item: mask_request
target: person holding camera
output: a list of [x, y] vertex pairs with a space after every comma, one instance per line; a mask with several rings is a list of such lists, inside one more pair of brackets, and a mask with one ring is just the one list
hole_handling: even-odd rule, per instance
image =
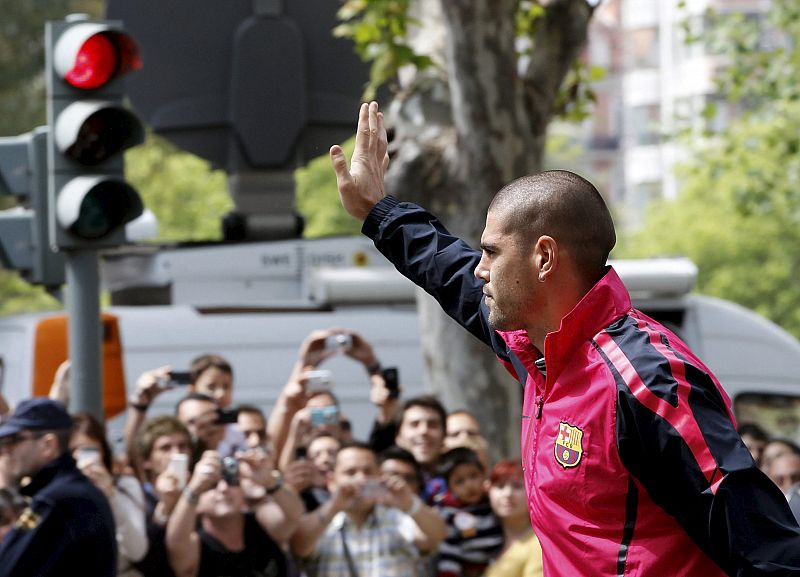
[[[128, 407], [125, 430], [126, 446], [130, 463], [139, 470], [139, 457], [135, 440], [139, 430], [145, 421], [149, 408], [157, 397], [166, 391], [183, 387], [187, 397], [197, 394], [203, 395], [213, 401], [222, 414], [230, 416], [226, 425], [235, 422], [235, 413], [232, 409], [233, 375], [232, 365], [223, 357], [215, 354], [202, 354], [191, 361], [189, 371], [174, 370], [168, 365], [149, 370], [141, 374], [137, 380], [135, 390], [128, 400]], [[234, 449], [245, 444], [243, 437], [236, 427], [226, 426], [222, 432], [224, 437], [214, 446], [224, 454], [232, 454]]]
[[288, 435], [279, 459], [282, 470], [291, 462], [297, 459], [300, 454], [306, 455], [311, 439], [321, 435], [327, 435], [343, 441], [351, 440], [349, 431], [342, 425], [346, 419], [342, 413], [338, 399], [331, 390], [327, 389], [316, 393], [308, 399], [306, 406], [298, 411], [292, 418]]
[[[321, 330], [315, 330], [303, 341], [298, 352], [298, 358], [286, 383], [277, 400], [269, 419], [269, 432], [280, 455], [292, 431], [293, 420], [299, 411], [306, 407], [320, 407], [338, 403], [330, 390], [330, 372], [317, 370], [319, 366], [326, 360], [341, 353], [361, 363], [369, 376], [379, 374], [382, 370], [372, 347], [367, 340], [354, 331], [340, 328], [332, 328]], [[349, 423], [339, 410], [338, 420], [343, 440], [348, 440], [350, 435]], [[286, 458], [292, 458], [293, 452], [289, 451]], [[328, 396], [333, 403], [325, 402]]]
[[328, 478], [332, 472], [337, 453], [343, 442], [336, 436], [323, 431], [313, 435], [307, 447], [298, 447], [294, 459], [283, 467], [285, 482], [291, 485], [299, 494], [307, 511], [313, 511], [330, 498], [330, 493], [328, 489]]
[[[273, 477], [269, 471], [247, 458], [241, 460], [231, 457], [221, 458], [216, 451], [205, 451], [198, 462], [191, 477], [167, 523], [166, 544], [169, 563], [177, 577], [213, 577], [224, 575], [234, 577], [250, 577], [254, 575], [285, 575], [287, 571], [287, 560], [281, 547], [270, 533], [269, 509], [263, 506], [268, 498], [245, 513], [245, 496], [240, 483], [240, 475], [248, 475], [252, 480], [263, 484], [267, 497], [272, 496], [285, 489], [279, 478]], [[289, 532], [294, 530], [291, 526], [301, 513], [297, 510], [288, 512], [283, 522]]]
[[73, 425], [69, 446], [79, 470], [103, 492], [110, 504], [116, 528], [116, 537], [118, 549], [118, 577], [139, 577], [143, 576], [133, 565], [145, 558], [148, 548], [145, 499], [142, 485], [138, 479], [128, 474], [116, 474], [113, 462], [113, 452], [107, 440], [105, 426], [88, 412], [79, 412], [72, 415]]
[[149, 547], [144, 558], [134, 565], [146, 577], [173, 577], [167, 558], [165, 543], [166, 523], [179, 498], [187, 482], [189, 473], [192, 466], [192, 440], [190, 432], [178, 419], [170, 415], [160, 415], [147, 420], [143, 425], [136, 439], [137, 453], [141, 458], [141, 470], [146, 508], [147, 532]]
[[352, 442], [346, 444], [338, 451], [329, 484], [332, 497], [316, 510], [303, 516], [297, 531], [291, 540], [292, 550], [302, 560], [307, 577], [346, 577], [379, 575], [383, 577], [416, 577], [424, 574], [422, 555], [434, 551], [446, 534], [446, 526], [436, 511], [425, 505], [402, 478], [392, 477], [380, 482], [378, 463], [374, 451], [365, 443]]

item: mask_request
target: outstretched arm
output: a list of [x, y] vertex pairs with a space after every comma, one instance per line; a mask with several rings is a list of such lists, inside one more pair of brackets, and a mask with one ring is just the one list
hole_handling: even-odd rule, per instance
[[399, 203], [394, 197], [386, 197], [384, 189], [384, 177], [389, 161], [387, 152], [388, 144], [383, 116], [375, 101], [360, 107], [355, 147], [349, 170], [341, 146], [331, 147], [331, 155], [342, 205], [352, 216], [365, 223], [361, 231], [374, 240], [376, 246], [395, 266], [402, 274], [434, 296], [447, 313], [477, 337], [494, 348], [498, 354], [505, 354], [505, 346], [496, 346], [494, 332], [489, 326], [481, 303], [483, 282], [472, 274], [480, 258], [480, 253], [449, 233], [433, 215], [412, 203]]

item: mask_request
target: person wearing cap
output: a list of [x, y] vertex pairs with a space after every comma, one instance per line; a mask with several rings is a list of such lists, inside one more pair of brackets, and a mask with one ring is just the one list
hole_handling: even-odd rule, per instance
[[69, 449], [72, 419], [61, 402], [45, 398], [33, 398], [21, 402], [8, 420], [0, 426], [0, 453], [8, 478], [30, 501], [0, 546], [0, 577], [59, 576], [78, 574], [100, 577], [116, 575], [117, 551], [114, 521], [109, 503], [101, 491], [78, 470]]

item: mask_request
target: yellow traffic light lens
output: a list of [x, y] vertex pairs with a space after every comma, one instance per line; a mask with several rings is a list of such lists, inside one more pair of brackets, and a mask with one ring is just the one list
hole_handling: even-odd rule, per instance
[[76, 135], [69, 146], [64, 150], [64, 154], [71, 158], [77, 163], [87, 166], [92, 166], [100, 164], [128, 147], [138, 144], [143, 140], [142, 129], [136, 117], [126, 109], [109, 106], [99, 108], [81, 122]]

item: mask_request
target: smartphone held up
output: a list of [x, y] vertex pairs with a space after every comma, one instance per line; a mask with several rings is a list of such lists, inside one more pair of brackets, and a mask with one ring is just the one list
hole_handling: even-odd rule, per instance
[[333, 385], [332, 372], [328, 370], [313, 370], [306, 373], [305, 387], [307, 392], [313, 394], [330, 391]]
[[181, 489], [185, 487], [188, 481], [188, 455], [181, 453], [173, 453], [170, 457], [167, 467], [167, 471], [173, 475], [177, 480], [178, 489]]
[[178, 387], [187, 386], [192, 384], [191, 372], [187, 371], [169, 371], [165, 377], [160, 377], [158, 380], [158, 384], [165, 389], [172, 389]]
[[326, 425], [337, 425], [339, 422], [339, 408], [334, 405], [310, 408], [310, 419], [312, 427], [318, 427]]

